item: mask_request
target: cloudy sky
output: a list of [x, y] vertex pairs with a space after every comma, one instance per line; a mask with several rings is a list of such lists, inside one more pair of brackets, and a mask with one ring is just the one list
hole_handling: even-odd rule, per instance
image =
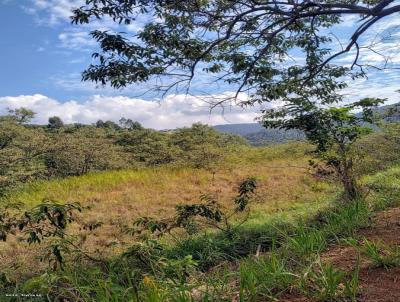
[[[45, 124], [49, 116], [59, 115], [66, 123], [75, 122], [92, 123], [99, 119], [117, 121], [123, 116], [141, 122], [144, 126], [161, 129], [186, 126], [198, 121], [210, 124], [239, 123], [252, 122], [261, 108], [252, 108], [245, 110], [235, 107], [217, 108], [210, 113], [210, 108], [203, 98], [196, 97], [196, 93], [218, 96], [229, 93], [230, 86], [220, 86], [218, 91], [208, 91], [205, 82], [198, 82], [191, 96], [183, 95], [170, 95], [161, 101], [152, 96], [143, 97], [141, 93], [149, 88], [144, 85], [131, 87], [119, 91], [81, 82], [80, 74], [91, 62], [91, 52], [96, 46], [88, 33], [94, 28], [111, 28], [112, 24], [94, 24], [87, 26], [74, 26], [69, 23], [70, 8], [80, 6], [84, 0], [0, 0], [0, 113], [6, 112], [7, 108], [27, 107], [37, 112], [36, 122]], [[399, 89], [400, 68], [400, 14], [376, 24], [363, 39], [365, 46], [374, 44], [374, 50], [363, 49], [363, 59], [377, 66], [390, 67], [384, 71], [370, 70], [369, 78], [354, 82], [346, 92], [351, 100], [366, 96], [387, 97], [391, 103], [400, 101], [399, 93], [394, 92]], [[338, 42], [337, 48], [346, 43], [346, 38], [354, 26], [354, 19], [348, 18], [333, 30]], [[133, 24], [123, 30], [134, 32], [141, 24]], [[345, 64], [350, 62], [352, 54], [339, 58]]]

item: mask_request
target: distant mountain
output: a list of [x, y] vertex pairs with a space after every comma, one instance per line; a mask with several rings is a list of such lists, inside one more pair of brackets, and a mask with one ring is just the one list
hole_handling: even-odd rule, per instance
[[257, 123], [243, 123], [239, 124], [228, 124], [218, 125], [214, 126], [215, 129], [221, 132], [239, 135], [243, 136], [249, 134], [259, 132], [265, 130], [265, 128], [259, 124]]
[[221, 132], [233, 134], [242, 136], [249, 141], [249, 143], [255, 146], [258, 146], [271, 144], [284, 143], [290, 140], [304, 140], [304, 135], [301, 131], [291, 130], [287, 131], [276, 129], [267, 129], [257, 123], [245, 123], [243, 124], [227, 124], [214, 126], [215, 129]]
[[[299, 131], [293, 130], [286, 131], [277, 129], [267, 129], [257, 123], [245, 123], [241, 124], [227, 124], [214, 126], [215, 129], [221, 132], [239, 135], [248, 140], [251, 144], [256, 146], [263, 145], [280, 143], [284, 143], [290, 140], [303, 140], [305, 137], [303, 133]], [[400, 122], [400, 103], [388, 105], [378, 107], [375, 111], [379, 114], [386, 120], [392, 122]]]
[[396, 122], [400, 121], [400, 103], [396, 103], [396, 104], [381, 106], [376, 109], [376, 113], [377, 112], [386, 120], [392, 122]]

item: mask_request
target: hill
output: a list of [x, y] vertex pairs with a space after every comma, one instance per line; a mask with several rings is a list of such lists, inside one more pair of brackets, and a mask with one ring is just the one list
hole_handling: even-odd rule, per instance
[[[78, 176], [33, 181], [20, 186], [0, 201], [20, 204], [26, 218], [31, 208], [44, 202], [47, 216], [50, 201], [65, 203], [79, 202], [83, 208], [81, 213], [74, 212], [71, 223], [60, 238], [47, 237], [41, 244], [33, 244], [21, 240], [23, 233], [10, 233], [6, 242], [0, 242], [1, 271], [0, 286], [6, 292], [38, 293], [55, 301], [116, 301], [148, 302], [197, 301], [357, 301], [354, 297], [369, 295], [368, 286], [373, 290], [375, 285], [366, 279], [371, 269], [378, 277], [390, 275], [383, 274], [382, 265], [400, 265], [400, 252], [387, 240], [381, 254], [379, 242], [364, 232], [378, 232], [380, 220], [372, 220], [377, 210], [400, 205], [400, 167], [395, 166], [385, 171], [387, 164], [391, 165], [385, 150], [389, 149], [397, 156], [398, 150], [389, 145], [383, 150], [383, 136], [376, 132], [365, 142], [361, 142], [374, 157], [373, 171], [362, 179], [363, 186], [372, 192], [362, 202], [344, 203], [339, 198], [340, 190], [332, 180], [322, 177], [309, 167], [311, 146], [303, 142], [298, 142], [255, 148], [240, 144], [231, 149], [225, 149], [225, 157], [209, 167], [199, 168], [176, 165], [150, 166], [93, 172]], [[220, 204], [215, 214], [237, 212], [228, 229], [223, 228], [225, 220], [213, 226], [212, 221], [203, 228], [196, 229], [201, 220], [166, 233], [165, 237], [157, 237], [145, 232], [138, 232], [133, 222], [138, 221], [153, 229], [168, 227], [180, 208], [213, 215], [216, 204]], [[252, 198], [251, 210], [239, 213], [235, 208], [237, 190], [242, 180], [254, 176], [258, 187]], [[63, 267], [58, 268], [51, 251], [62, 252]], [[380, 292], [379, 297], [394, 297], [389, 294], [391, 286], [398, 284], [385, 279], [387, 292]], [[396, 223], [398, 216], [396, 211], [390, 228], [393, 236], [398, 230]], [[368, 247], [375, 252], [373, 264], [365, 251]], [[332, 256], [341, 256], [333, 268], [329, 262]], [[398, 268], [392, 268], [389, 273], [398, 274]], [[380, 152], [380, 157], [371, 151]], [[361, 253], [360, 264], [357, 257]], [[366, 239], [358, 238], [362, 234]]]
[[394, 122], [400, 121], [400, 103], [395, 103], [397, 104], [394, 104], [382, 106], [376, 109], [376, 112], [379, 114], [384, 116], [387, 121]]
[[242, 136], [243, 137], [250, 142], [251, 145], [256, 146], [272, 144], [283, 143], [293, 140], [304, 140], [304, 135], [302, 132], [294, 130], [288, 130], [288, 131], [277, 129], [268, 129], [264, 127], [257, 123], [245, 123], [241, 124], [233, 124], [217, 125], [213, 128], [224, 133], [228, 133]]
[[[213, 128], [220, 132], [238, 135], [244, 137], [252, 146], [258, 146], [272, 144], [283, 143], [294, 140], [304, 140], [305, 136], [301, 131], [291, 130], [287, 131], [278, 129], [273, 129], [265, 128], [258, 123], [242, 123], [240, 124], [226, 124], [213, 126]], [[400, 121], [400, 102], [395, 104], [387, 105], [378, 107], [375, 111], [378, 114], [384, 117], [386, 121], [395, 122]]]
[[[132, 238], [121, 230], [140, 216], [153, 217], [173, 215], [174, 207], [179, 204], [189, 204], [198, 202], [203, 194], [211, 194], [228, 207], [235, 194], [236, 187], [240, 181], [249, 176], [255, 176], [258, 182], [257, 197], [259, 201], [254, 206], [248, 223], [255, 225], [263, 224], [271, 214], [302, 208], [308, 213], [312, 207], [319, 207], [336, 195], [335, 187], [330, 184], [314, 179], [311, 174], [304, 174], [308, 169], [308, 156], [304, 154], [311, 148], [302, 142], [277, 146], [259, 148], [241, 147], [225, 161], [211, 170], [207, 169], [181, 168], [167, 166], [155, 168], [143, 168], [136, 170], [127, 170], [96, 172], [85, 175], [47, 181], [37, 181], [26, 185], [10, 194], [11, 201], [25, 204], [28, 209], [45, 200], [53, 200], [61, 202], [78, 202], [91, 210], [83, 211], [81, 219], [85, 225], [97, 224], [101, 226], [82, 243], [85, 249], [94, 252], [101, 246], [106, 255], [114, 255], [132, 245]], [[0, 266], [0, 270], [11, 266], [10, 262], [27, 257], [26, 245], [16, 247], [12, 240], [0, 245], [6, 260]], [[40, 264], [33, 259], [24, 264], [26, 269], [33, 268]]]

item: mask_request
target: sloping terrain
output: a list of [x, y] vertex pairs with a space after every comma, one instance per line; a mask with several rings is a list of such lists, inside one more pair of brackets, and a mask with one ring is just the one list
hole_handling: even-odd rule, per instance
[[[377, 267], [368, 259], [361, 254], [360, 269], [360, 301], [371, 302], [396, 302], [400, 301], [400, 267], [384, 268], [386, 267]], [[400, 246], [400, 208], [394, 208], [379, 213], [373, 218], [371, 226], [359, 231], [358, 236], [373, 242], [380, 242], [390, 246]], [[358, 252], [354, 247], [335, 247], [326, 252], [323, 256], [323, 259], [344, 270], [352, 269], [356, 264]]]
[[[400, 301], [400, 266], [386, 267], [375, 263], [356, 247], [346, 244], [343, 245], [333, 246], [321, 255], [321, 259], [323, 263], [332, 265], [336, 268], [348, 273], [352, 271], [359, 264], [359, 292], [356, 301], [369, 302], [396, 302]], [[373, 242], [378, 243], [382, 246], [387, 246], [398, 247], [400, 244], [400, 208], [392, 208], [378, 213], [371, 219], [371, 225], [357, 232], [356, 237], [363, 241]], [[280, 301], [291, 302], [311, 302], [315, 300], [302, 296], [299, 292], [294, 292]]]
[[285, 143], [292, 140], [304, 140], [304, 135], [302, 132], [294, 130], [286, 130], [266, 128], [258, 123], [245, 123], [241, 124], [231, 124], [217, 125], [213, 128], [224, 133], [228, 133], [243, 136], [252, 146], [259, 146], [272, 144]]
[[[257, 201], [253, 207], [249, 223], [256, 225], [264, 222], [267, 217], [276, 212], [284, 212], [302, 205], [310, 205], [305, 208], [323, 204], [336, 194], [334, 186], [316, 179], [308, 172], [308, 156], [304, 155], [309, 146], [305, 144], [290, 144], [280, 146], [260, 148], [248, 148], [240, 150], [227, 161], [223, 162], [211, 169], [199, 169], [168, 167], [101, 172], [80, 176], [28, 184], [12, 194], [12, 201], [25, 204], [28, 209], [44, 200], [53, 200], [59, 202], [78, 202], [85, 208], [80, 217], [83, 224], [92, 225], [97, 224], [101, 226], [85, 239], [84, 248], [93, 251], [100, 250], [104, 256], [117, 254], [132, 244], [132, 237], [124, 233], [123, 229], [139, 217], [145, 216], [158, 217], [168, 217], [173, 215], [175, 206], [179, 204], [196, 203], [202, 194], [212, 194], [227, 207], [231, 206], [231, 200], [235, 196], [238, 183], [246, 177], [253, 176], [258, 180]], [[37, 262], [32, 256], [34, 247], [18, 243], [18, 238], [12, 238], [5, 243], [0, 243], [0, 268], [18, 267], [19, 263], [24, 262], [24, 270], [37, 266]], [[31, 252], [27, 253], [28, 248]]]

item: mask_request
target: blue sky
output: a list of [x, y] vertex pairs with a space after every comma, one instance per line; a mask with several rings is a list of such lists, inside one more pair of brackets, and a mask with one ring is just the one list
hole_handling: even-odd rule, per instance
[[[82, 122], [91, 123], [99, 119], [107, 119], [118, 120], [122, 115], [142, 122], [146, 127], [161, 128], [169, 128], [186, 126], [199, 121], [212, 124], [244, 122], [252, 122], [257, 115], [259, 108], [244, 110], [237, 108], [231, 108], [222, 115], [220, 110], [216, 110], [210, 115], [208, 106], [203, 100], [192, 96], [171, 95], [161, 102], [152, 102], [153, 96], [138, 97], [147, 85], [133, 86], [120, 92], [109, 88], [96, 87], [93, 83], [81, 83], [80, 74], [91, 62], [90, 52], [96, 47], [94, 41], [88, 35], [89, 31], [96, 27], [112, 27], [112, 24], [96, 24], [88, 26], [77, 26], [71, 25], [68, 18], [71, 7], [80, 5], [83, 0], [0, 0], [0, 25], [2, 36], [0, 43], [0, 112], [5, 112], [7, 108], [29, 107], [38, 113], [36, 121], [43, 124], [51, 115], [59, 115], [67, 122]], [[391, 69], [384, 72], [371, 72], [368, 80], [364, 79], [353, 83], [347, 91], [351, 99], [367, 96], [388, 97], [392, 103], [400, 101], [395, 91], [399, 89], [399, 70]], [[378, 34], [390, 32], [392, 37], [400, 39], [400, 14], [375, 25], [364, 39], [366, 45], [375, 39]], [[394, 68], [400, 67], [399, 45], [395, 38], [377, 43], [378, 52], [384, 51], [391, 59], [388, 65]], [[335, 34], [343, 42], [354, 24], [354, 20], [348, 19], [335, 29]], [[383, 57], [366, 49], [363, 56], [378, 65], [384, 64]], [[230, 91], [226, 85], [218, 91], [201, 91], [202, 93], [219, 94]], [[351, 56], [344, 56], [338, 60], [349, 63]], [[198, 81], [198, 92], [208, 86]], [[134, 32], [139, 25], [135, 24], [125, 29]]]
[[[1, 50], [0, 62], [1, 66], [0, 77], [1, 84], [0, 91], [1, 96], [29, 95], [40, 93], [62, 101], [66, 101], [72, 98], [82, 99], [86, 94], [81, 91], [71, 91], [59, 86], [57, 80], [74, 73], [79, 74], [85, 64], [81, 60], [85, 59], [87, 63], [90, 54], [83, 55], [78, 51], [73, 51], [69, 49], [63, 48], [59, 37], [65, 28], [64, 24], [44, 24], [40, 23], [36, 16], [28, 13], [21, 5], [23, 3], [27, 6], [31, 4], [29, 0], [23, 0], [21, 1], [12, 1], [1, 4], [0, 15], [0, 25], [2, 29], [2, 38], [0, 42]], [[80, 63], [73, 63], [74, 60]]]

